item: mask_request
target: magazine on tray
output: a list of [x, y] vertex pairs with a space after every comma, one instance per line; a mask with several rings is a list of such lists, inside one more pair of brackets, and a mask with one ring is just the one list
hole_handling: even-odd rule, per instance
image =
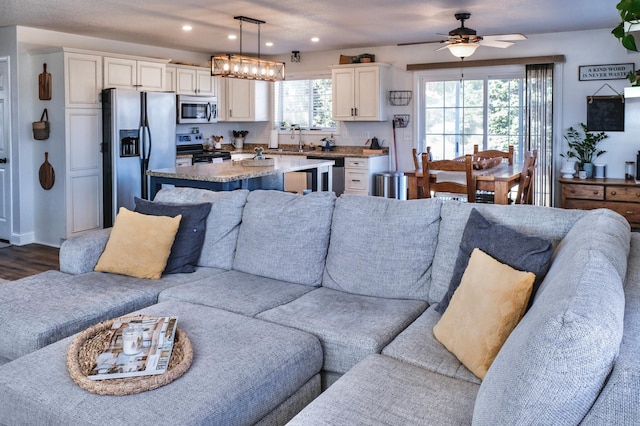
[[99, 355], [93, 369], [89, 372], [88, 379], [97, 380], [132, 377], [161, 374], [167, 370], [173, 346], [176, 331], [177, 317], [143, 317], [143, 318], [126, 321], [115, 321], [110, 330], [110, 335], [105, 342], [105, 350]]

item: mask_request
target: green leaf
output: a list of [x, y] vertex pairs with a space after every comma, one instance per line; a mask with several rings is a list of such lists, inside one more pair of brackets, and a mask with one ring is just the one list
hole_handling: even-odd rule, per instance
[[624, 37], [624, 23], [622, 22], [611, 31], [613, 35], [617, 38], [622, 39], [620, 38]]
[[634, 36], [631, 34], [626, 34], [621, 40], [623, 46], [627, 49], [633, 51], [638, 51], [635, 40]]

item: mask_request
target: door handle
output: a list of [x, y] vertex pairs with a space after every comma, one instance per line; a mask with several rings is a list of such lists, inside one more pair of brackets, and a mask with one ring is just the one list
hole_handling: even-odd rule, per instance
[[0, 164], [6, 164], [7, 162], [7, 158], [0, 158]]

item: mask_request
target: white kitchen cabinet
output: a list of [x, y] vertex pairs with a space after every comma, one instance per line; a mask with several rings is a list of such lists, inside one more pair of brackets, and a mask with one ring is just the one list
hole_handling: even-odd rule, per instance
[[211, 72], [209, 68], [180, 66], [181, 67], [175, 67], [176, 71], [175, 84], [175, 90], [177, 94], [204, 96], [216, 96], [216, 91], [215, 78], [211, 76]]
[[166, 77], [165, 82], [165, 91], [176, 92], [176, 71], [177, 71], [175, 67], [167, 65], [165, 69], [165, 73]]
[[166, 61], [157, 61], [143, 60], [121, 57], [109, 57], [105, 56], [103, 61], [104, 65], [104, 88], [118, 88], [135, 89], [141, 91], [164, 91], [166, 83]]
[[388, 64], [378, 63], [371, 64], [355, 64], [336, 66], [332, 68], [333, 119], [340, 121], [387, 121], [385, 95], [387, 88], [387, 74]]
[[100, 148], [102, 129], [101, 123], [102, 109], [84, 109], [66, 108], [65, 113], [65, 157], [66, 166], [65, 183], [67, 196], [66, 205], [66, 220], [67, 238], [87, 230], [102, 228], [102, 155]]
[[382, 156], [372, 156], [367, 158], [353, 157], [349, 157], [345, 158], [345, 194], [366, 195], [373, 195], [374, 187], [374, 178], [375, 174], [384, 171], [388, 169], [388, 155]]
[[101, 108], [101, 101], [100, 94], [103, 87], [102, 74], [102, 56], [91, 54], [68, 52], [63, 52], [64, 69], [65, 91], [65, 107], [70, 108]]
[[224, 105], [220, 106], [220, 98], [219, 101], [219, 110], [224, 109], [224, 115], [219, 117], [219, 121], [241, 122], [248, 122], [269, 121], [270, 87], [270, 82], [253, 80], [230, 78], [226, 78], [224, 82], [225, 88], [225, 96], [223, 99]]
[[62, 58], [64, 70], [65, 110], [55, 108], [56, 104], [63, 100], [55, 98], [50, 102], [54, 103], [50, 108], [50, 114], [59, 111], [64, 114], [64, 151], [48, 147], [53, 151], [52, 155], [58, 155], [64, 157], [64, 171], [60, 174], [61, 182], [64, 186], [64, 198], [62, 211], [64, 211], [64, 229], [63, 238], [69, 238], [82, 232], [102, 228], [102, 154], [99, 149], [102, 138], [102, 107], [100, 94], [103, 88], [103, 55], [63, 48], [62, 54], [53, 54], [50, 60], [55, 61], [58, 56]]

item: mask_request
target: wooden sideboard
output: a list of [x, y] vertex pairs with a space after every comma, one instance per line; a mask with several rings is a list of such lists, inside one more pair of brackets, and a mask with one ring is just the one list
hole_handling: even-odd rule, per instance
[[624, 216], [633, 228], [640, 228], [640, 184], [628, 180], [607, 178], [601, 179], [592, 178], [588, 179], [566, 179], [562, 178], [558, 180], [562, 187], [561, 203], [563, 208], [578, 209], [585, 209], [608, 208]]

